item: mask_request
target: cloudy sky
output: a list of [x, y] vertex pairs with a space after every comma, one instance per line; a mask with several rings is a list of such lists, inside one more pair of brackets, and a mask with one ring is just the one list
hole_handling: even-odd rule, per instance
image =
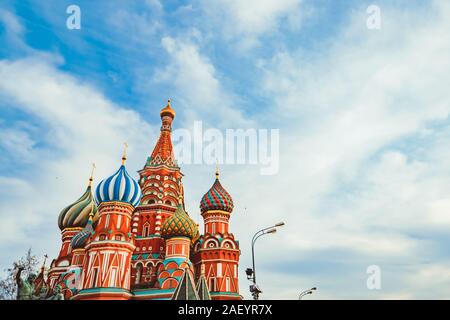
[[[300, 291], [316, 285], [320, 290], [308, 299], [371, 299], [450, 298], [450, 87], [450, 5], [447, 1], [275, 0], [219, 1], [73, 1], [1, 1], [0, 8], [0, 264], [2, 270], [31, 246], [36, 254], [56, 256], [61, 241], [56, 218], [63, 207], [75, 200], [85, 190], [92, 162], [97, 163], [96, 183], [119, 167], [123, 141], [129, 142], [127, 169], [136, 176], [154, 146], [160, 127], [159, 111], [170, 97], [177, 114], [173, 127], [191, 130], [195, 121], [202, 121], [204, 128], [229, 129], [280, 129], [279, 170], [275, 175], [261, 175], [261, 165], [221, 165], [221, 180], [236, 202], [230, 226], [241, 244], [240, 285], [242, 294], [248, 299], [248, 282], [243, 271], [250, 265], [250, 239], [255, 231], [282, 220], [287, 223], [278, 233], [259, 238], [256, 248], [258, 280], [265, 299], [296, 299]], [[213, 182], [214, 164], [183, 165], [187, 210], [200, 223], [199, 200]], [[81, 30], [68, 30], [66, 8], [73, 3], [81, 8]], [[381, 11], [381, 30], [367, 28], [367, 8], [374, 3]], [[381, 269], [381, 289], [369, 291], [367, 268], [374, 265]]]

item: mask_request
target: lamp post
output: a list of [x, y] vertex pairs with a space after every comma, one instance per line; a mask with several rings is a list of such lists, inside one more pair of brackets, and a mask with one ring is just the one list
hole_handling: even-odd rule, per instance
[[259, 298], [259, 294], [263, 292], [258, 288], [256, 281], [255, 259], [254, 248], [256, 240], [263, 235], [276, 233], [278, 227], [282, 227], [285, 223], [284, 222], [280, 222], [272, 226], [262, 229], [255, 233], [252, 239], [252, 269], [248, 268], [246, 270], [247, 278], [253, 282], [253, 283], [250, 287], [250, 292], [251, 292], [254, 299], [254, 300], [258, 300]]
[[305, 296], [309, 294], [311, 294], [318, 289], [316, 287], [312, 287], [314, 288], [311, 288], [300, 293], [299, 296], [299, 300], [300, 300]]

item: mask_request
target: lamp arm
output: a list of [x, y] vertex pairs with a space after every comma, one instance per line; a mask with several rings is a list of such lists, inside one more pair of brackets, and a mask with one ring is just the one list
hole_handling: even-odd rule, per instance
[[277, 228], [275, 226], [271, 226], [260, 230], [255, 233], [252, 239], [252, 246], [258, 237], [259, 238], [261, 235], [266, 234], [263, 232], [273, 228]]

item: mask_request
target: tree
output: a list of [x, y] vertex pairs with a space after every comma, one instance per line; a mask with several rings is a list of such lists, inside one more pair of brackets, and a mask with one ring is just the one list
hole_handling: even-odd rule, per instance
[[17, 268], [19, 266], [23, 267], [22, 278], [27, 278], [31, 274], [37, 274], [38, 272], [37, 265], [38, 267], [39, 260], [36, 255], [33, 254], [31, 248], [29, 248], [26, 254], [18, 260], [12, 263], [12, 268], [5, 269], [6, 274], [7, 273], [5, 278], [0, 280], [0, 300], [15, 300], [17, 297], [17, 290], [16, 283], [14, 279], [14, 275]]

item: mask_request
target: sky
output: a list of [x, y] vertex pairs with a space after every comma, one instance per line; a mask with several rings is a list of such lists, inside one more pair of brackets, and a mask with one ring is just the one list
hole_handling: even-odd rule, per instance
[[[306, 299], [450, 299], [450, 90], [450, 4], [446, 1], [329, 0], [129, 1], [2, 0], [0, 8], [0, 269], [5, 269], [30, 247], [37, 255], [56, 257], [61, 243], [57, 220], [60, 210], [78, 198], [86, 188], [92, 162], [96, 162], [95, 184], [118, 169], [124, 140], [129, 144], [127, 169], [135, 178], [153, 149], [160, 129], [159, 111], [170, 97], [177, 113], [173, 128], [192, 130], [196, 121], [221, 132], [231, 129], [279, 129], [279, 171], [270, 175], [261, 174], [261, 164], [220, 164], [221, 181], [235, 201], [230, 228], [240, 242], [240, 292], [250, 299], [244, 270], [251, 265], [251, 238], [257, 230], [283, 220], [287, 224], [276, 233], [261, 237], [256, 244], [256, 268], [263, 299], [297, 299], [300, 291], [316, 286], [318, 290]], [[213, 183], [215, 167], [212, 163], [183, 164], [186, 209], [200, 224], [199, 201]], [[81, 29], [68, 29], [66, 8], [74, 3], [81, 9]], [[371, 15], [367, 10], [372, 4], [379, 8], [381, 23], [378, 29], [369, 28], [367, 22]], [[367, 285], [371, 266], [377, 267], [380, 285], [375, 288]]]

